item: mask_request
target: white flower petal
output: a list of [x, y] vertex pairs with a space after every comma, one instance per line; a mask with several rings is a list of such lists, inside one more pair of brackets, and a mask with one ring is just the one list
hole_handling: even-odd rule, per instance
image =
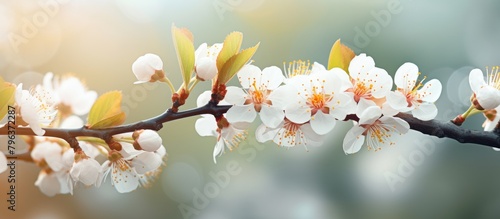
[[[74, 156], [75, 154], [73, 149], [68, 149], [63, 153], [62, 157], [63, 167], [64, 165], [65, 169], [69, 169], [73, 166], [74, 162]], [[81, 147], [83, 144], [84, 146], [83, 142], [79, 142]]]
[[239, 80], [242, 87], [242, 88], [247, 89], [251, 87], [253, 82], [259, 83], [260, 83], [260, 81], [261, 69], [254, 65], [249, 64], [244, 66], [238, 71], [237, 75]]
[[205, 81], [208, 80], [210, 80], [214, 78], [218, 71], [216, 64], [216, 61], [211, 59], [212, 58], [204, 57], [199, 60], [197, 60], [196, 69], [196, 73], [198, 77]]
[[386, 100], [390, 107], [396, 110], [403, 112], [407, 111], [408, 106], [408, 102], [406, 96], [402, 93], [399, 91], [392, 91], [387, 93]]
[[316, 74], [310, 76], [310, 80], [314, 88], [313, 89], [317, 91], [321, 91], [321, 90], [326, 94], [332, 94], [337, 93], [341, 91], [341, 88], [342, 82], [338, 76], [336, 75], [338, 70], [343, 71], [340, 69], [336, 68], [336, 69], [329, 71], [325, 71], [319, 72]]
[[382, 114], [385, 116], [393, 116], [399, 113], [401, 111], [396, 110], [390, 106], [391, 105], [387, 102], [385, 102], [382, 106]]
[[321, 63], [315, 62], [314, 62], [311, 68], [311, 73], [309, 74], [314, 74], [318, 72], [325, 71], [326, 71], [326, 69]]
[[267, 90], [273, 90], [279, 87], [283, 82], [285, 78], [280, 68], [279, 68], [275, 66], [271, 66], [271, 67], [264, 68], [262, 71], [262, 77], [260, 83], [262, 85], [266, 85]]
[[130, 168], [124, 171], [122, 171], [117, 167], [113, 167], [112, 173], [112, 183], [115, 187], [118, 192], [121, 193], [126, 193], [130, 192], [134, 190], [139, 186], [139, 182], [138, 177], [135, 171], [136, 170], [134, 170]]
[[161, 70], [163, 67], [163, 63], [160, 57], [159, 56], [154, 54], [149, 53], [140, 57], [134, 62], [132, 66], [132, 70], [134, 74], [139, 81], [143, 81], [147, 82], [147, 81], [151, 80], [151, 76], [155, 75], [155, 70]]
[[285, 116], [284, 111], [278, 107], [266, 105], [262, 105], [262, 106], [260, 113], [259, 113], [262, 123], [271, 128], [276, 128], [283, 120]]
[[373, 97], [378, 98], [382, 98], [386, 96], [387, 94], [392, 88], [393, 83], [392, 78], [384, 69], [378, 68], [373, 68], [370, 72], [370, 76], [372, 76], [374, 80], [375, 79], [373, 83], [373, 87], [371, 88], [372, 94]]
[[264, 143], [268, 141], [273, 139], [276, 135], [279, 129], [278, 127], [282, 127], [283, 125], [283, 120], [280, 125], [277, 126], [277, 128], [273, 129], [268, 128], [268, 127], [263, 124], [259, 125], [256, 130], [255, 133], [256, 140], [261, 143]]
[[84, 159], [74, 164], [72, 169], [70, 170], [70, 174], [73, 179], [73, 180], [82, 182], [84, 185], [88, 186], [92, 185], [96, 183], [99, 175], [99, 171], [101, 166], [97, 161], [91, 158], [87, 158], [89, 159]]
[[207, 52], [208, 48], [207, 43], [203, 43], [196, 49], [195, 54], [195, 58], [196, 64], [198, 64], [198, 60], [199, 60], [204, 57], [206, 57]]
[[478, 89], [476, 93], [476, 97], [479, 103], [483, 109], [488, 110], [493, 109], [499, 106], [500, 104], [500, 91], [490, 86], [485, 86], [483, 87]]
[[64, 172], [60, 172], [54, 173], [56, 176], [59, 182], [60, 186], [59, 194], [69, 194], [73, 195], [73, 185], [74, 183], [71, 178], [68, 172], [66, 171], [62, 171]]
[[131, 166], [133, 166], [138, 174], [144, 174], [147, 172], [152, 171], [158, 168], [162, 163], [162, 161], [159, 156], [158, 156], [153, 152], [146, 152], [140, 154], [131, 160]]
[[476, 93], [481, 87], [486, 85], [482, 71], [479, 69], [474, 69], [470, 72], [469, 77], [469, 83], [472, 90], [472, 91]]
[[419, 74], [418, 69], [418, 68], [415, 64], [407, 62], [400, 66], [396, 72], [394, 79], [394, 83], [395, 83], [397, 87], [403, 89], [405, 93], [407, 93], [413, 89], [416, 83]]
[[295, 123], [301, 124], [306, 122], [310, 120], [311, 116], [311, 112], [309, 107], [295, 103], [291, 103], [293, 104], [289, 104], [285, 110], [285, 116], [291, 121]]
[[64, 119], [64, 120], [59, 127], [60, 128], [68, 129], [75, 128], [79, 128], [83, 127], [84, 123], [82, 119], [80, 117], [73, 115], [72, 115]]
[[277, 88], [271, 92], [267, 98], [267, 99], [271, 101], [273, 106], [284, 110], [287, 106], [288, 104], [297, 99], [296, 90], [293, 86], [289, 85], [284, 85]]
[[361, 134], [365, 131], [365, 129], [359, 126], [355, 125], [348, 131], [344, 139], [343, 144], [343, 148], [345, 153], [348, 154], [353, 154], [358, 152], [361, 148], [364, 142], [365, 136]]
[[150, 130], [144, 130], [139, 136], [136, 140], [137, 142], [144, 151], [153, 152], [159, 149], [162, 144], [162, 139], [156, 131]]
[[442, 85], [440, 81], [436, 79], [432, 79], [424, 85], [421, 89], [417, 91], [418, 99], [420, 99], [426, 102], [430, 102], [432, 103], [436, 101], [437, 101], [441, 94], [442, 89]]
[[334, 127], [336, 123], [336, 119], [331, 115], [327, 114], [325, 114], [321, 111], [319, 111], [311, 118], [310, 123], [312, 130], [319, 135], [324, 135], [330, 132]]
[[343, 93], [338, 93], [334, 95], [333, 99], [328, 103], [330, 110], [329, 114], [336, 118], [337, 119], [341, 120], [345, 119], [346, 115], [351, 114], [355, 114], [357, 106], [357, 105], [352, 96], [352, 93], [347, 93], [341, 92]]
[[70, 106], [74, 103], [79, 102], [78, 97], [83, 96], [85, 92], [85, 88], [79, 79], [75, 77], [70, 77], [63, 80], [57, 90], [57, 93], [60, 99], [61, 103], [66, 104], [64, 105]]
[[379, 119], [383, 124], [388, 125], [395, 129], [395, 130], [401, 134], [405, 134], [409, 131], [410, 127], [408, 123], [404, 120], [400, 118], [387, 116], [383, 116], [383, 117]]
[[424, 102], [418, 106], [413, 110], [412, 111], [413, 116], [421, 120], [426, 121], [433, 119], [437, 116], [438, 110], [436, 106], [432, 103], [430, 103]]
[[244, 105], [242, 106], [236, 105], [232, 107], [227, 111], [226, 116], [227, 119], [229, 123], [244, 122], [249, 122], [249, 123], [253, 122], [256, 117], [257, 114], [252, 103], [248, 105]]
[[35, 183], [35, 186], [39, 187], [40, 191], [46, 195], [50, 197], [52, 197], [59, 193], [61, 191], [61, 187], [58, 179], [55, 174], [48, 174], [43, 171], [41, 171]]
[[292, 92], [294, 94], [295, 94], [304, 99], [308, 99], [306, 95], [312, 93], [311, 78], [309, 75], [297, 75], [287, 81], [287, 86], [291, 87], [289, 88], [294, 88]]
[[[128, 160], [132, 159], [140, 154], [145, 153], [145, 151], [141, 150], [136, 150], [132, 144], [130, 143], [124, 142], [120, 142], [121, 146], [122, 146], [122, 150], [118, 152], [123, 156], [123, 159]], [[128, 133], [126, 134], [130, 134], [132, 133]]]
[[247, 96], [248, 96], [241, 88], [232, 86], [230, 86], [226, 88], [227, 92], [226, 95], [224, 99], [225, 101], [231, 104], [238, 105], [243, 105], [245, 102]]
[[356, 111], [356, 115], [359, 117], [361, 117], [361, 114], [368, 108], [373, 106], [377, 106], [376, 103], [370, 100], [362, 99], [359, 100]]
[[211, 97], [211, 91], [204, 91], [203, 93], [198, 96], [197, 101], [197, 107], [201, 107], [205, 105], [210, 101]]
[[[312, 128], [311, 123], [307, 123], [300, 126], [300, 130], [302, 131], [304, 139], [304, 147], [305, 145], [307, 150], [307, 146], [320, 146], [323, 144], [324, 140], [324, 135], [320, 135], [315, 132]], [[300, 139], [300, 136], [296, 136], [299, 137]]]
[[367, 55], [363, 53], [352, 59], [348, 68], [350, 76], [355, 79], [359, 77], [367, 72], [371, 69], [375, 67], [375, 63], [373, 59], [369, 56], [365, 56]]
[[83, 94], [80, 98], [76, 99], [74, 99], [78, 101], [74, 101], [71, 105], [72, 112], [77, 115], [84, 115], [88, 113], [93, 105], [98, 96], [97, 92], [93, 91], [88, 91]]
[[224, 151], [224, 147], [225, 147], [223, 139], [219, 139], [221, 140], [217, 141], [216, 145], [215, 145], [213, 153], [213, 158], [215, 164], [216, 162], [216, 157], [221, 155]]
[[353, 88], [351, 87], [353, 86], [348, 74], [342, 69], [338, 68], [331, 68], [333, 69], [329, 70], [329, 74], [333, 74], [337, 77], [340, 82], [340, 86], [338, 88], [339, 91], [345, 91], [349, 88]]
[[370, 106], [360, 114], [358, 123], [361, 125], [368, 124], [372, 124], [377, 120], [379, 119], [382, 114], [380, 107], [376, 106]]
[[197, 120], [195, 124], [195, 128], [197, 132], [200, 136], [217, 136], [217, 134], [215, 131], [217, 128], [217, 124], [215, 118], [211, 116], [206, 116], [208, 117], [204, 117]]

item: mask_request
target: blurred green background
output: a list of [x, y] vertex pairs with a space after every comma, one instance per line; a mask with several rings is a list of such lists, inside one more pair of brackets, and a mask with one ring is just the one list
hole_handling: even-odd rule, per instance
[[[262, 68], [298, 59], [316, 61], [326, 65], [331, 45], [339, 38], [358, 53], [366, 53], [374, 58], [377, 66], [386, 69], [392, 76], [402, 63], [412, 62], [418, 65], [424, 76], [441, 79], [444, 89], [438, 104], [439, 111], [437, 119], [448, 120], [467, 109], [470, 93], [467, 76], [471, 69], [499, 64], [500, 38], [500, 3], [495, 1], [436, 1], [386, 0], [364, 1], [316, 0], [312, 1], [286, 0], [168, 0], [136, 1], [68, 0], [14, 1], [0, 0], [0, 75], [8, 81], [30, 85], [40, 83], [44, 73], [53, 72], [57, 75], [72, 74], [83, 79], [88, 86], [101, 94], [110, 90], [122, 90], [127, 101], [123, 106], [128, 113], [127, 123], [142, 120], [163, 112], [169, 105], [169, 91], [165, 85], [132, 85], [135, 80], [130, 67], [136, 58], [146, 53], [156, 53], [163, 59], [165, 68], [174, 84], [179, 85], [181, 80], [170, 33], [171, 24], [189, 29], [194, 33], [195, 47], [204, 42], [210, 44], [221, 42], [230, 31], [244, 32], [244, 48], [260, 42], [260, 47], [253, 59]], [[500, 217], [500, 152], [494, 152], [491, 148], [435, 138], [412, 132], [399, 138], [397, 144], [375, 153], [364, 149], [354, 155], [346, 156], [342, 149], [343, 136], [351, 126], [349, 122], [339, 124], [323, 146], [306, 150], [301, 147], [286, 149], [270, 144], [259, 144], [251, 137], [236, 150], [225, 153], [215, 165], [211, 159], [215, 138], [197, 136], [194, 127], [195, 117], [166, 124], [160, 132], [169, 155], [166, 168], [151, 189], [141, 188], [129, 194], [118, 194], [108, 180], [100, 189], [77, 187], [73, 196], [61, 195], [51, 198], [44, 196], [34, 185], [39, 169], [34, 164], [17, 162], [17, 212], [7, 211], [7, 173], [0, 174], [0, 218], [56, 219], [75, 218], [219, 218], [303, 219], [346, 218], [390, 219], [395, 218], [468, 218], [487, 219]], [[211, 86], [207, 82], [197, 87], [184, 109], [194, 107], [196, 96]], [[465, 127], [479, 130], [484, 118], [479, 115], [466, 122]], [[212, 174], [223, 178], [218, 186]], [[5, 149], [6, 138], [2, 137], [1, 149]], [[227, 168], [234, 168], [233, 174], [226, 173]], [[210, 196], [200, 199], [199, 193]]]

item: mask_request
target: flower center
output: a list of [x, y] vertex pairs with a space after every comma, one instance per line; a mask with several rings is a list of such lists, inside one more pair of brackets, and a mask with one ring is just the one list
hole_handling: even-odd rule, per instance
[[253, 103], [256, 104], [261, 104], [263, 101], [265, 97], [264, 98], [264, 93], [256, 86], [256, 82], [255, 81], [252, 83], [252, 87], [255, 89], [249, 91], [252, 98]]
[[382, 150], [381, 149], [380, 145], [383, 145], [389, 142], [389, 145], [394, 145], [395, 143], [391, 141], [392, 133], [392, 132], [396, 132], [396, 127], [381, 123], [378, 119], [376, 122], [370, 125], [361, 125], [366, 128], [366, 131], [362, 134], [367, 137], [367, 142], [368, 150], [374, 149], [376, 151]]
[[57, 113], [56, 109], [54, 107], [54, 102], [53, 102], [51, 94], [46, 91], [47, 90], [41, 89], [37, 89], [34, 88], [30, 89], [30, 94], [27, 101], [34, 106], [38, 116], [41, 124], [46, 125], [50, 124], [54, 118]]
[[113, 150], [111, 151], [110, 151], [108, 156], [108, 160], [115, 165], [115, 168], [117, 168], [121, 170], [121, 171], [125, 171], [129, 169], [130, 169], [130, 165], [127, 161], [123, 159], [123, 156], [117, 151]]
[[308, 104], [311, 109], [312, 107], [312, 112], [313, 116], [318, 110], [324, 111], [322, 112], [327, 113], [329, 112], [328, 106], [327, 108], [326, 103], [330, 101], [332, 98], [332, 96], [328, 95], [323, 92], [323, 89], [320, 93], [317, 88], [318, 87], [313, 87], [312, 90], [312, 94], [307, 100], [307, 106]]
[[490, 86], [500, 90], [500, 75], [498, 74], [499, 72], [499, 66], [492, 67], [490, 71], [488, 67], [486, 67], [487, 77], [487, 84]]
[[261, 112], [260, 111], [262, 107], [261, 104], [267, 104], [271, 105], [272, 104], [270, 100], [267, 100], [267, 96], [271, 93], [268, 89], [267, 91], [267, 86], [263, 84], [259, 87], [257, 85], [255, 81], [254, 81], [251, 88], [249, 89], [248, 90], [248, 95], [247, 99], [244, 104], [248, 104], [253, 103], [254, 107], [257, 112]]
[[371, 91], [373, 87], [373, 84], [368, 84], [370, 85], [365, 84], [365, 82], [360, 81], [356, 81], [354, 87], [354, 92], [353, 90], [355, 101], [358, 102], [359, 102], [360, 98], [363, 97], [367, 98], [371, 98]]
[[309, 60], [308, 61], [296, 60], [298, 61], [293, 61], [288, 63], [288, 67], [287, 69], [285, 61], [284, 64], [283, 62], [285, 75], [288, 79], [289, 78], [299, 75], [309, 75], [311, 71], [311, 67], [312, 67]]

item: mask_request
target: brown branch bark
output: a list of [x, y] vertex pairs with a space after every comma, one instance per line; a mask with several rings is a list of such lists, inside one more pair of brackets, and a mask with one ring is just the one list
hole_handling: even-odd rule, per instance
[[[66, 140], [72, 147], [78, 147], [78, 143], [75, 137], [83, 137], [83, 136], [100, 138], [106, 141], [110, 140], [113, 135], [129, 132], [142, 129], [149, 129], [158, 131], [163, 128], [163, 123], [175, 120], [203, 114], [211, 114], [218, 118], [232, 106], [218, 106], [213, 102], [209, 102], [206, 106], [179, 112], [175, 112], [170, 109], [155, 117], [145, 120], [130, 124], [103, 129], [89, 129], [85, 127], [74, 129], [67, 129], [47, 128], [44, 136], [55, 137]], [[410, 128], [425, 134], [442, 138], [448, 138], [453, 139], [461, 143], [473, 143], [491, 147], [500, 148], [500, 135], [494, 132], [490, 132], [470, 130], [464, 128], [456, 125], [449, 121], [445, 122], [436, 120], [424, 121], [415, 118], [409, 114], [401, 113], [396, 116], [410, 123]], [[30, 128], [22, 127], [16, 128], [16, 135], [35, 135]], [[7, 126], [0, 128], [0, 135], [7, 135]], [[359, 119], [354, 115], [349, 115], [345, 120], [353, 120], [357, 121]]]

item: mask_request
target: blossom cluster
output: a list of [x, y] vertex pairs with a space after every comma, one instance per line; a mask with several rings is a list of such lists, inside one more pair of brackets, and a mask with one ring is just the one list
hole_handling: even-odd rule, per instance
[[[394, 144], [392, 136], [408, 133], [409, 123], [395, 116], [401, 112], [412, 113], [414, 117], [424, 121], [434, 119], [438, 111], [434, 103], [441, 95], [442, 85], [436, 78], [424, 83], [425, 77], [419, 81], [420, 72], [414, 63], [405, 63], [395, 72], [394, 81], [396, 89], [392, 91], [393, 79], [384, 69], [376, 67], [373, 59], [365, 54], [360, 54], [351, 60], [347, 71], [340, 68], [327, 69], [319, 63], [310, 64], [309, 62], [299, 61], [292, 62], [282, 70], [274, 65], [263, 69], [251, 64], [245, 65], [237, 74], [241, 87], [228, 86], [224, 101], [232, 105], [222, 119], [227, 121], [226, 125], [218, 126], [215, 119], [205, 116], [196, 122], [196, 131], [203, 136], [215, 136], [218, 140], [213, 154], [214, 158], [223, 152], [224, 145], [229, 149], [234, 148], [247, 132], [245, 128], [259, 117], [262, 124], [257, 127], [254, 137], [261, 143], [271, 141], [282, 147], [307, 146], [318, 146], [322, 144], [326, 135], [332, 131], [338, 121], [353, 120], [354, 125], [345, 136], [343, 146], [345, 154], [357, 153], [366, 141], [368, 149], [380, 150], [384, 145]], [[201, 95], [198, 99], [207, 99], [208, 91]]]
[[[53, 196], [59, 194], [73, 193], [73, 187], [80, 184], [86, 187], [93, 186], [100, 186], [111, 174], [111, 182], [119, 193], [134, 191], [139, 185], [148, 186], [161, 171], [166, 153], [165, 147], [163, 147], [161, 138], [156, 131], [148, 130], [137, 130], [132, 133], [126, 133], [113, 136], [111, 142], [105, 142], [101, 139], [89, 137], [78, 137], [78, 147], [72, 148], [67, 142], [57, 138], [43, 136], [46, 132], [43, 128], [79, 129], [85, 125], [81, 117], [88, 114], [97, 98], [97, 92], [88, 89], [79, 79], [73, 76], [58, 78], [49, 72], [45, 76], [42, 84], [28, 90], [23, 90], [23, 84], [17, 85], [14, 93], [16, 113], [16, 123], [20, 126], [29, 126], [37, 136], [26, 137], [26, 141], [29, 145], [30, 156], [33, 161], [41, 170], [35, 184], [46, 196]], [[2, 170], [6, 160], [4, 154], [0, 153]]]
[[[414, 118], [424, 121], [433, 120], [439, 114], [435, 103], [441, 95], [442, 85], [436, 78], [426, 82], [415, 63], [403, 63], [392, 76], [384, 69], [376, 66], [373, 58], [363, 53], [357, 55], [338, 41], [334, 44], [327, 67], [319, 63], [299, 60], [284, 64], [283, 68], [272, 66], [261, 69], [250, 61], [259, 44], [240, 51], [242, 34], [238, 32], [229, 33], [224, 42], [210, 45], [203, 43], [195, 51], [191, 32], [173, 26], [173, 35], [183, 80], [182, 85], [176, 90], [163, 69], [163, 62], [159, 56], [149, 53], [139, 57], [132, 65], [132, 71], [138, 80], [134, 84], [153, 82], [165, 82], [172, 92], [172, 108], [154, 119], [162, 118], [169, 113], [176, 114], [179, 106], [183, 105], [198, 82], [207, 81], [212, 82], [212, 89], [204, 92], [197, 98], [198, 114], [209, 112], [204, 107], [226, 106], [222, 112], [202, 115], [195, 123], [195, 129], [200, 136], [215, 136], [216, 142], [213, 152], [213, 161], [227, 150], [232, 150], [247, 138], [252, 123], [261, 120], [255, 131], [256, 140], [262, 143], [271, 141], [280, 146], [287, 148], [302, 146], [306, 148], [323, 145], [326, 135], [334, 130], [338, 122], [347, 122], [353, 125], [343, 138], [343, 149], [346, 154], [355, 154], [365, 145], [370, 150], [379, 151], [385, 146], [394, 144], [394, 137], [409, 132], [410, 124], [401, 118], [400, 113], [412, 114]], [[47, 128], [55, 128], [67, 130], [98, 129], [111, 130], [125, 121], [125, 113], [121, 111], [121, 93], [117, 91], [104, 94], [99, 97], [95, 91], [89, 90], [78, 78], [71, 76], [59, 78], [48, 72], [41, 85], [25, 90], [22, 84], [15, 85], [5, 82], [0, 77], [0, 114], [5, 117], [5, 106], [14, 104], [17, 127], [29, 127], [36, 136], [23, 136], [29, 146], [30, 158], [41, 170], [35, 183], [45, 195], [73, 193], [73, 188], [78, 185], [99, 187], [109, 177], [116, 190], [121, 193], [133, 191], [140, 186], [147, 187], [161, 172], [166, 160], [166, 150], [158, 133], [153, 130], [136, 129], [136, 125], [130, 125], [135, 129], [128, 133], [114, 132], [100, 137], [90, 136], [70, 136], [69, 140], [46, 136]], [[500, 105], [500, 78], [497, 66], [487, 72], [486, 80], [479, 68], [472, 70], [468, 78], [473, 92], [470, 109], [452, 121], [459, 126], [470, 114], [481, 112], [487, 117], [483, 127], [488, 132], [498, 126]], [[0, 173], [6, 170], [7, 158], [0, 152]], [[241, 86], [225, 86], [234, 75]], [[83, 118], [87, 115], [87, 123]]]

